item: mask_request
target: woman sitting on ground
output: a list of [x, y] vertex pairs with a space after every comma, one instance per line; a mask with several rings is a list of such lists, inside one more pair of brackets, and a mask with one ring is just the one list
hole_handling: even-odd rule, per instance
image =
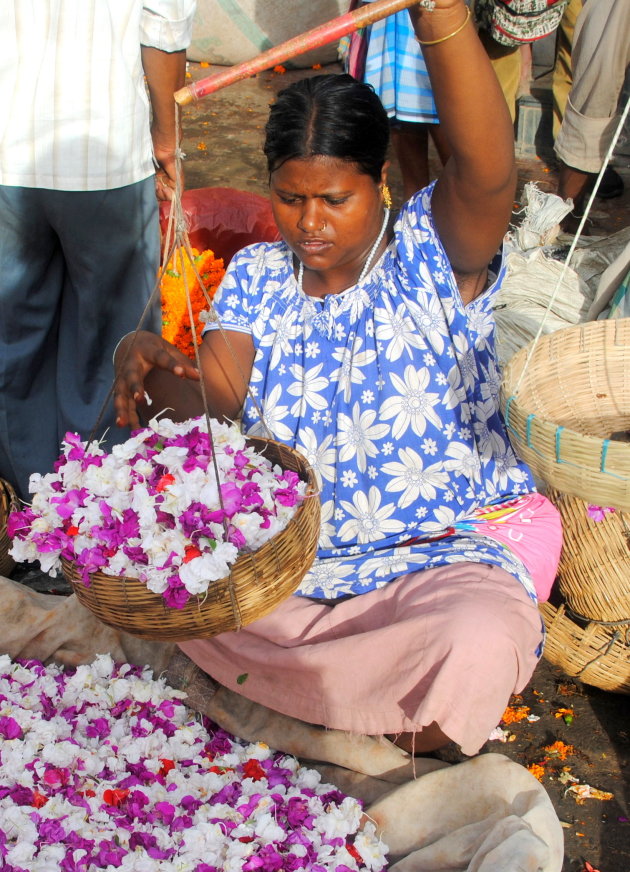
[[[513, 453], [498, 405], [499, 375], [494, 353], [492, 300], [505, 272], [500, 249], [516, 191], [512, 125], [501, 91], [462, 0], [437, 0], [434, 12], [415, 6], [410, 16], [422, 43], [438, 110], [452, 154], [437, 183], [415, 194], [394, 217], [389, 210], [386, 183], [389, 122], [371, 88], [344, 75], [314, 76], [282, 91], [271, 109], [264, 148], [269, 168], [271, 202], [282, 242], [250, 245], [235, 256], [213, 304], [222, 328], [210, 321], [201, 346], [201, 374], [162, 338], [143, 332], [120, 343], [116, 400], [119, 423], [136, 425], [146, 387], [155, 408], [173, 408], [180, 419], [203, 413], [198, 378], [203, 379], [211, 415], [241, 421], [245, 432], [273, 437], [300, 450], [315, 468], [321, 487], [322, 525], [317, 559], [297, 592], [267, 616], [241, 630], [180, 644], [184, 652], [212, 678], [253, 701], [306, 722], [356, 733], [389, 736], [404, 748], [426, 753], [455, 741], [467, 755], [477, 752], [498, 722], [511, 694], [524, 688], [540, 656], [543, 634], [535, 592], [547, 593], [555, 575], [561, 536], [557, 512], [535, 489], [531, 474]], [[268, 431], [258, 418], [262, 408]]]

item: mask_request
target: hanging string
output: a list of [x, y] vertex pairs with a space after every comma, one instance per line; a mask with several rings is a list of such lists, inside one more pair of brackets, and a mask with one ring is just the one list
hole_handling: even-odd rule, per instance
[[513, 396], [517, 395], [534, 352], [535, 347], [541, 336], [548, 316], [557, 295], [563, 284], [572, 257], [576, 249], [596, 196], [603, 176], [616, 147], [630, 110], [630, 96], [622, 113], [617, 127], [596, 180], [592, 191], [570, 247], [568, 253], [537, 332], [529, 347], [529, 351], [513, 392]]

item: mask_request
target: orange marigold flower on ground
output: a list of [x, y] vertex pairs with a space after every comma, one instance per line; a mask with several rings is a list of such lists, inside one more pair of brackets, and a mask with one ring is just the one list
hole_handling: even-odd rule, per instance
[[286, 68], [282, 65], [278, 65], [274, 66], [273, 71], [274, 72], [279, 74], [283, 74], [286, 73]]
[[545, 772], [544, 768], [541, 764], [531, 763], [527, 768], [530, 773], [538, 780], [542, 782]]
[[312, 69], [315, 70], [320, 70], [322, 69], [322, 65], [319, 63], [317, 63], [312, 65]]
[[543, 748], [549, 757], [551, 757], [562, 760], [566, 760], [568, 756], [574, 754], [575, 752], [574, 746], [570, 745], [559, 740]]
[[209, 62], [203, 61], [200, 62], [200, 67], [205, 68], [209, 67], [210, 66]]
[[560, 708], [554, 711], [554, 717], [559, 718], [568, 716], [573, 717], [574, 715], [574, 710], [571, 708]]
[[[209, 249], [202, 252], [192, 248], [193, 263], [185, 252], [177, 250], [168, 263], [161, 280], [162, 320], [162, 336], [193, 360], [195, 356], [194, 345], [187, 302], [186, 291], [187, 285], [194, 319], [198, 343], [201, 339], [201, 332], [204, 326], [200, 318], [200, 313], [208, 308], [208, 298], [212, 299], [225, 272], [223, 259], [215, 257], [213, 252]], [[203, 289], [199, 282], [197, 273], [203, 282]], [[182, 261], [185, 267], [182, 273]]]
[[196, 147], [197, 147], [197, 150], [203, 151], [207, 150], [207, 145], [203, 142], [199, 142]]
[[505, 711], [501, 719], [501, 723], [509, 724], [519, 722], [525, 719], [530, 712], [530, 708], [523, 705], [517, 706], [508, 706]]

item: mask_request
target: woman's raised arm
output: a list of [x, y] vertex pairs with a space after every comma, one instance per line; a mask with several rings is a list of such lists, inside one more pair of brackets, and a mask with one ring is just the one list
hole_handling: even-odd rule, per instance
[[410, 12], [416, 35], [420, 43], [429, 73], [442, 131], [452, 153], [437, 182], [432, 203], [435, 223], [454, 271], [461, 276], [477, 274], [485, 268], [496, 251], [507, 229], [512, 209], [516, 182], [513, 128], [507, 105], [495, 74], [475, 31], [468, 7], [460, 0], [435, 0], [435, 8], [431, 11], [420, 6], [411, 7]]

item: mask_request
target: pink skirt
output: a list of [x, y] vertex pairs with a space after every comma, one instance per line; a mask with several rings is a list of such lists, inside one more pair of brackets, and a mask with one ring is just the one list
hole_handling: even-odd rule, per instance
[[307, 722], [359, 734], [378, 735], [418, 731], [434, 722], [469, 755], [477, 752], [499, 721], [512, 693], [522, 691], [537, 664], [543, 636], [541, 617], [536, 606], [516, 579], [498, 567], [474, 563], [459, 563], [405, 575], [377, 590], [331, 605], [293, 595], [267, 616], [239, 631], [179, 644], [183, 651], [217, 681], [257, 703]]

